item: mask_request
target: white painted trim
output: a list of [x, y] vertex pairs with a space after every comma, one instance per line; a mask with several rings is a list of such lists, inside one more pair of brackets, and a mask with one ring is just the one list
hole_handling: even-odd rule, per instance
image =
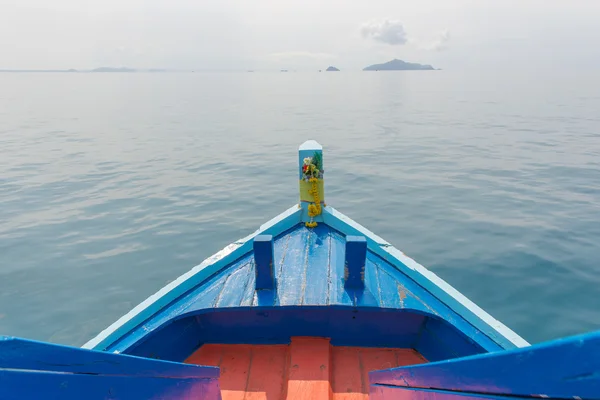
[[309, 141], [305, 141], [302, 145], [299, 146], [299, 151], [308, 150], [322, 150], [322, 147], [317, 141], [313, 140], [307, 140]]

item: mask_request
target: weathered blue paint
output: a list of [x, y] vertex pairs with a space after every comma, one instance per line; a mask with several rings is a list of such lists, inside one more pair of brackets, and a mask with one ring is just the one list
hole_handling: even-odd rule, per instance
[[[362, 308], [383, 307], [439, 317], [446, 320], [479, 346], [488, 351], [501, 350], [499, 346], [398, 270], [388, 262], [367, 249], [364, 289], [344, 288], [344, 264], [346, 256], [346, 237], [323, 223], [311, 230], [299, 224], [273, 237], [274, 266], [277, 284], [277, 291], [265, 290], [254, 291], [254, 255], [249, 253], [222, 270], [142, 324], [107, 349], [111, 351], [125, 352], [141, 340], [169, 322], [186, 314], [221, 308], [232, 308], [245, 306], [260, 307], [313, 305], [324, 306], [330, 305], [351, 306]], [[454, 351], [452, 346], [460, 346], [463, 340], [458, 340], [451, 334], [431, 334], [437, 330], [423, 325], [423, 338], [416, 343], [431, 360], [438, 360], [448, 356], [473, 354], [463, 349]]]
[[349, 306], [354, 305], [354, 298], [349, 291], [344, 288], [345, 253], [345, 237], [335, 230], [331, 230], [330, 257], [329, 275], [328, 292], [328, 305], [338, 305]]
[[[333, 345], [380, 347], [399, 347], [414, 348], [419, 339], [422, 327], [427, 317], [401, 310], [374, 308], [360, 308], [337, 306], [277, 306], [273, 307], [255, 307], [203, 310], [190, 314], [162, 327], [138, 342], [136, 347], [128, 349], [125, 353], [145, 357], [158, 357], [175, 361], [183, 361], [203, 343], [289, 344], [290, 336], [313, 336], [330, 338]], [[469, 341], [467, 337], [455, 328], [448, 326], [449, 331], [455, 330], [454, 340], [464, 342], [455, 344], [464, 351], [460, 356], [485, 353], [485, 349], [478, 345]]]
[[277, 299], [275, 305], [285, 306], [301, 304], [303, 289], [302, 283], [306, 281], [306, 276], [307, 254], [309, 243], [309, 236], [311, 232], [308, 228], [301, 227], [288, 234], [289, 238], [285, 241], [285, 251], [282, 256], [278, 278], [279, 289], [277, 292]]
[[300, 304], [305, 305], [323, 305], [328, 304], [328, 298], [329, 294], [328, 289], [329, 270], [331, 242], [331, 230], [326, 226], [321, 224], [309, 231], [308, 242], [308, 247], [305, 279], [301, 283], [304, 288], [303, 295]]
[[419, 338], [414, 347], [417, 351], [427, 359], [431, 361], [443, 360], [476, 354], [478, 353], [469, 352], [469, 348], [473, 342], [472, 340], [457, 340], [456, 333], [451, 329], [445, 329], [445, 326], [436, 325], [434, 320], [427, 318], [423, 324]]
[[368, 250], [379, 256], [412, 281], [420, 286], [450, 308], [455, 314], [460, 316], [503, 348], [508, 349], [530, 345], [521, 337], [472, 302], [442, 279], [394, 247], [389, 243], [353, 220], [332, 207], [328, 206], [323, 208], [323, 221], [332, 228], [347, 235], [363, 235], [367, 238]]
[[255, 265], [255, 282], [256, 290], [267, 289], [273, 290], [275, 287], [274, 258], [274, 252], [273, 235], [259, 235], [254, 238], [254, 248], [253, 246]]
[[346, 290], [354, 294], [354, 305], [357, 307], [381, 307], [381, 294], [379, 290], [379, 285], [377, 277], [378, 275], [378, 269], [376, 264], [371, 260], [365, 260], [364, 272], [363, 270], [360, 277], [361, 279], [363, 274], [365, 279], [362, 279], [362, 287], [355, 288], [346, 286]]
[[365, 271], [367, 248], [366, 238], [363, 236], [347, 236], [346, 239], [345, 264], [345, 288], [358, 289], [364, 289]]
[[600, 332], [551, 341], [524, 348], [497, 352], [428, 364], [418, 365], [373, 372], [369, 374], [370, 383], [375, 384], [454, 391], [473, 392], [484, 394], [526, 396], [570, 399], [600, 399]]
[[218, 295], [217, 295], [214, 307], [218, 308], [239, 307], [246, 293], [246, 287], [250, 284], [252, 275], [256, 276], [257, 275], [252, 271], [256, 269], [251, 260], [236, 269], [232, 269], [228, 276], [224, 280], [222, 289]]
[[0, 337], [0, 398], [5, 399], [54, 398], [67, 399], [97, 399], [118, 398], [137, 399], [162, 398], [166, 399], [197, 398], [216, 400], [221, 398], [218, 381], [219, 369], [215, 367], [208, 367], [153, 360], [52, 344], [10, 337]]
[[454, 392], [424, 389], [416, 389], [412, 388], [378, 385], [370, 385], [369, 400], [396, 400], [400, 399], [405, 400], [532, 400], [532, 397], [511, 396], [489, 395], [485, 394], [461, 392]]

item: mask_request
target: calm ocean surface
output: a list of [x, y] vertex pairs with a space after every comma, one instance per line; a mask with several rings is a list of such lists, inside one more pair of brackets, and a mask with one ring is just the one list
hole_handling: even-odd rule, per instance
[[231, 242], [245, 235], [297, 202], [297, 146], [307, 139], [317, 139], [324, 147], [327, 203], [360, 222], [430, 269], [532, 343], [600, 328], [600, 74], [572, 72], [566, 74], [428, 71], [422, 72], [89, 74], [0, 74], [0, 333], [79, 346], [170, 281]]

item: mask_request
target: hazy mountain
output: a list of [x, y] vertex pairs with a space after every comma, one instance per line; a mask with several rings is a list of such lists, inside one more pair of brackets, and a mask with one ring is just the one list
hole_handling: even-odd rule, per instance
[[376, 71], [381, 70], [383, 71], [388, 70], [435, 70], [431, 65], [426, 65], [415, 63], [410, 63], [397, 59], [395, 59], [388, 62], [381, 64], [375, 64], [367, 67], [362, 70], [367, 71]]

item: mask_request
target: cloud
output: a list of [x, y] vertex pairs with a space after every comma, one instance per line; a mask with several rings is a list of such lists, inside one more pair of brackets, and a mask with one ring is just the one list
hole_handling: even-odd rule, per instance
[[391, 45], [405, 45], [408, 41], [408, 37], [403, 25], [400, 21], [386, 19], [382, 21], [371, 21], [364, 23], [361, 27], [361, 32], [363, 37]]
[[428, 40], [422, 40], [411, 35], [409, 36], [401, 22], [396, 20], [373, 20], [363, 23], [360, 30], [363, 37], [369, 39], [379, 42], [395, 46], [403, 45], [407, 44], [424, 50], [435, 51], [442, 51], [448, 48], [450, 37], [450, 32], [446, 30], [439, 32], [434, 39]]

